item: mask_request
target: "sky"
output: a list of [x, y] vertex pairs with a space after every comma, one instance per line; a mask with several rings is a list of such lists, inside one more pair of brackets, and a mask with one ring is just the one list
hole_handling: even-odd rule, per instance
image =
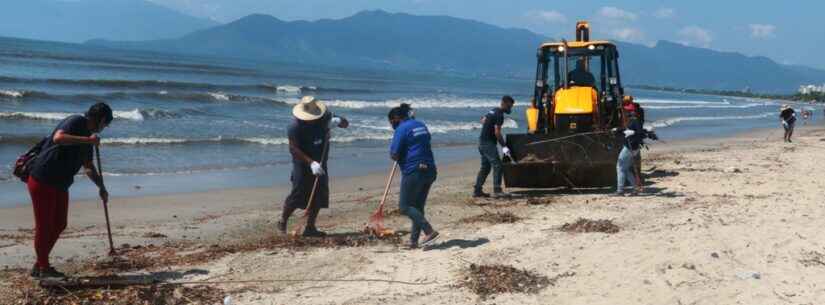
[[737, 52], [752, 56], [766, 56], [780, 63], [811, 66], [825, 70], [825, 58], [820, 50], [825, 47], [825, 0], [789, 0], [785, 1], [741, 0], [700, 0], [682, 1], [626, 0], [604, 1], [584, 0], [566, 1], [544, 0], [286, 0], [149, 0], [192, 15], [226, 23], [253, 13], [269, 14], [283, 20], [310, 20], [343, 18], [364, 10], [382, 9], [391, 12], [401, 12], [422, 15], [445, 15], [475, 20], [505, 27], [524, 28], [552, 37], [571, 38], [576, 20], [590, 20], [593, 29], [592, 38], [605, 38], [653, 46], [660, 39], [716, 50]]

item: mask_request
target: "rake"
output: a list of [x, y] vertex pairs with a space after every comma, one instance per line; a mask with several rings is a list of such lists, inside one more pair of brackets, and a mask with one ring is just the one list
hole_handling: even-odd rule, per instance
[[[321, 176], [316, 176], [314, 180], [313, 186], [308, 200], [306, 208], [303, 214], [302, 221], [299, 221], [298, 224], [293, 232], [293, 236], [300, 236], [307, 226], [309, 221], [308, 216], [311, 210], [314, 206], [315, 197], [319, 184]], [[322, 168], [326, 161], [329, 148], [330, 137], [330, 133], [328, 130], [326, 137], [326, 142], [324, 146], [321, 159]]]
[[376, 211], [370, 216], [368, 225], [367, 226], [367, 231], [371, 234], [378, 237], [382, 237], [393, 234], [393, 231], [384, 227], [383, 221], [384, 217], [384, 213], [383, 211], [386, 200], [398, 166], [397, 162], [393, 162], [392, 167], [381, 201]]

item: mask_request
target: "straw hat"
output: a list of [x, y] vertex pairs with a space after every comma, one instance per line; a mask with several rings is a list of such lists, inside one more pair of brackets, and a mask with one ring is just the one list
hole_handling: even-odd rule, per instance
[[781, 107], [781, 110], [785, 110], [790, 108], [791, 107], [787, 104], [783, 104]]
[[319, 119], [323, 117], [327, 111], [327, 107], [319, 100], [312, 96], [306, 96], [301, 99], [301, 101], [293, 107], [293, 114], [297, 119], [305, 121], [311, 121]]

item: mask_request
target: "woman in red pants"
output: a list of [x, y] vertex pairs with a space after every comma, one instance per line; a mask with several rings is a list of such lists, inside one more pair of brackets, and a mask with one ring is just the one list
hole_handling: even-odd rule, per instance
[[49, 255], [67, 224], [69, 189], [81, 166], [86, 169], [86, 175], [98, 186], [101, 199], [107, 204], [108, 194], [93, 163], [93, 146], [100, 145], [100, 139], [97, 134], [110, 124], [113, 119], [112, 109], [102, 102], [92, 106], [85, 115], [73, 115], [63, 120], [55, 129], [32, 164], [31, 171], [27, 184], [32, 200], [35, 222], [34, 244], [37, 260], [31, 272], [32, 277], [41, 278], [66, 276], [53, 268], [49, 262]]

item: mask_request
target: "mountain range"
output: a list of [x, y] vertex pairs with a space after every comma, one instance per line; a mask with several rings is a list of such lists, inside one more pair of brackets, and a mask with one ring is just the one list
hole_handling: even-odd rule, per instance
[[208, 20], [193, 17], [144, 0], [2, 0], [2, 21], [0, 21], [0, 36], [64, 42], [82, 42], [97, 38], [129, 41], [174, 38], [202, 29], [218, 25], [218, 23]]
[[[522, 29], [507, 29], [476, 21], [444, 16], [420, 16], [380, 11], [365, 11], [344, 19], [288, 22], [266, 15], [251, 15], [227, 24], [193, 32], [176, 39], [134, 42], [96, 40], [88, 42], [94, 45], [121, 48], [238, 57], [298, 63], [397, 69], [436, 70], [499, 76], [532, 77], [535, 67], [535, 52], [539, 43], [553, 39]], [[740, 54], [686, 46], [666, 41], [659, 41], [654, 47], [618, 42], [624, 84], [632, 84], [722, 90], [750, 90], [766, 92], [791, 92], [803, 84], [825, 82], [825, 71], [808, 68], [781, 65], [765, 57], [750, 57]]]
[[[311, 21], [284, 21], [268, 15], [254, 14], [226, 24], [191, 17], [143, 0], [13, 0], [17, 9], [0, 24], [0, 35], [58, 41], [86, 41], [90, 45], [114, 48], [244, 58], [267, 61], [360, 68], [455, 72], [487, 76], [531, 78], [534, 74], [536, 48], [540, 43], [554, 39], [523, 29], [503, 28], [477, 21], [444, 16], [421, 16], [381, 11], [365, 11], [346, 18]], [[781, 65], [766, 57], [750, 57], [735, 53], [692, 47], [660, 40], [654, 47], [616, 41], [621, 55], [620, 61], [625, 84], [720, 90], [750, 90], [774, 93], [790, 92], [804, 84], [825, 82], [825, 71], [804, 67]]]

